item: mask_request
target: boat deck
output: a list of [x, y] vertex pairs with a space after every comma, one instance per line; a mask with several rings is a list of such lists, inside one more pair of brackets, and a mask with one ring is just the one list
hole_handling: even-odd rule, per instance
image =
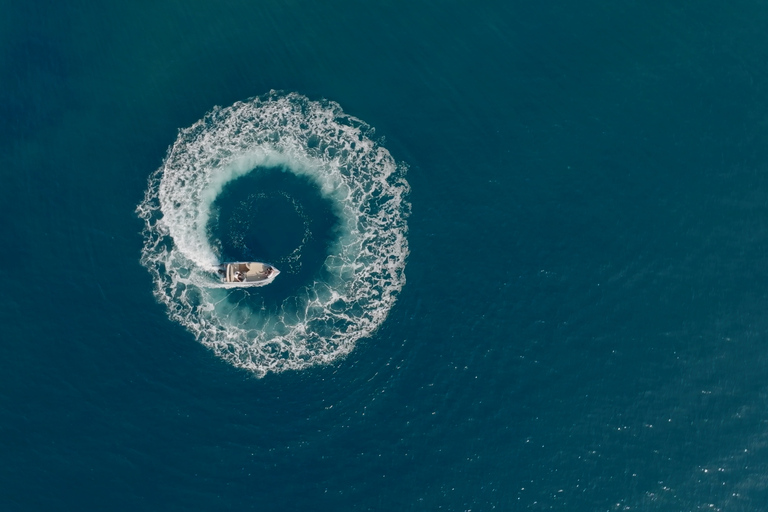
[[269, 279], [276, 270], [273, 266], [258, 262], [239, 262], [226, 264], [226, 272], [224, 280], [229, 283], [246, 283], [262, 281]]

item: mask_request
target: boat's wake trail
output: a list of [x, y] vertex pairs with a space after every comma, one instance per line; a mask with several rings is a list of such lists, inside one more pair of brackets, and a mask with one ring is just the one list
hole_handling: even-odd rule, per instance
[[[409, 207], [405, 197], [408, 191], [404, 165], [398, 165], [385, 148], [369, 138], [373, 130], [366, 123], [345, 114], [336, 103], [311, 101], [301, 95], [274, 93], [225, 108], [217, 108], [189, 128], [181, 131], [160, 169], [151, 176], [145, 198], [136, 210], [145, 223], [141, 262], [154, 278], [156, 298], [166, 306], [170, 318], [186, 327], [202, 343], [230, 363], [253, 371], [257, 375], [326, 362], [349, 352], [357, 340], [370, 334], [383, 322], [405, 282], [404, 267], [408, 251], [405, 220]], [[239, 294], [216, 287], [216, 279], [209, 271], [220, 259], [209, 239], [208, 227], [213, 202], [227, 183], [254, 170], [281, 167], [315, 182], [321, 194], [332, 202], [339, 219], [339, 234], [320, 273], [309, 283], [283, 301], [275, 310], [251, 307]]]

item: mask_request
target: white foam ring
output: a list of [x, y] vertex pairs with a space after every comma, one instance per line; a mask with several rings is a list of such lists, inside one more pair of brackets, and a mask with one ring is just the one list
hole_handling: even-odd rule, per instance
[[[273, 91], [267, 95], [225, 108], [217, 107], [192, 126], [181, 131], [161, 167], [150, 177], [148, 189], [137, 211], [145, 223], [141, 262], [153, 276], [156, 298], [167, 307], [169, 317], [191, 331], [196, 339], [233, 365], [253, 371], [257, 376], [329, 362], [351, 351], [359, 338], [369, 336], [385, 319], [405, 283], [404, 266], [408, 254], [406, 217], [410, 207], [405, 198], [410, 188], [405, 180], [406, 165], [396, 163], [386, 149], [370, 138], [374, 130], [360, 120], [343, 113], [338, 104], [326, 101], [316, 102], [294, 93], [284, 94]], [[333, 201], [341, 224], [340, 235], [325, 262], [324, 271], [296, 295], [286, 299], [276, 311], [256, 310], [236, 300], [233, 291], [221, 288], [210, 268], [220, 260], [207, 231], [213, 202], [227, 183], [256, 169], [280, 166], [316, 182], [323, 196]]]

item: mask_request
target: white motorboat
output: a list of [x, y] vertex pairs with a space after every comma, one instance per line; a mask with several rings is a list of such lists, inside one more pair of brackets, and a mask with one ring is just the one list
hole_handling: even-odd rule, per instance
[[228, 263], [223, 263], [215, 268], [222, 282], [228, 287], [239, 287], [262, 286], [271, 283], [280, 272], [278, 269], [271, 265], [259, 262], [232, 262]]

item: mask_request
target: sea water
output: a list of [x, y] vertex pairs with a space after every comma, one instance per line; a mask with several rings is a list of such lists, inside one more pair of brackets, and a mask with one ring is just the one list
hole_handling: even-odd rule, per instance
[[[768, 502], [766, 450], [768, 209], [768, 46], [764, 45], [768, 7], [757, 1], [648, 4], [621, 2], [256, 2], [6, 3], [0, 6], [0, 241], [0, 320], [0, 510], [664, 510], [762, 510]], [[239, 291], [219, 288], [210, 267], [220, 261], [270, 261], [282, 271], [270, 286]]]

